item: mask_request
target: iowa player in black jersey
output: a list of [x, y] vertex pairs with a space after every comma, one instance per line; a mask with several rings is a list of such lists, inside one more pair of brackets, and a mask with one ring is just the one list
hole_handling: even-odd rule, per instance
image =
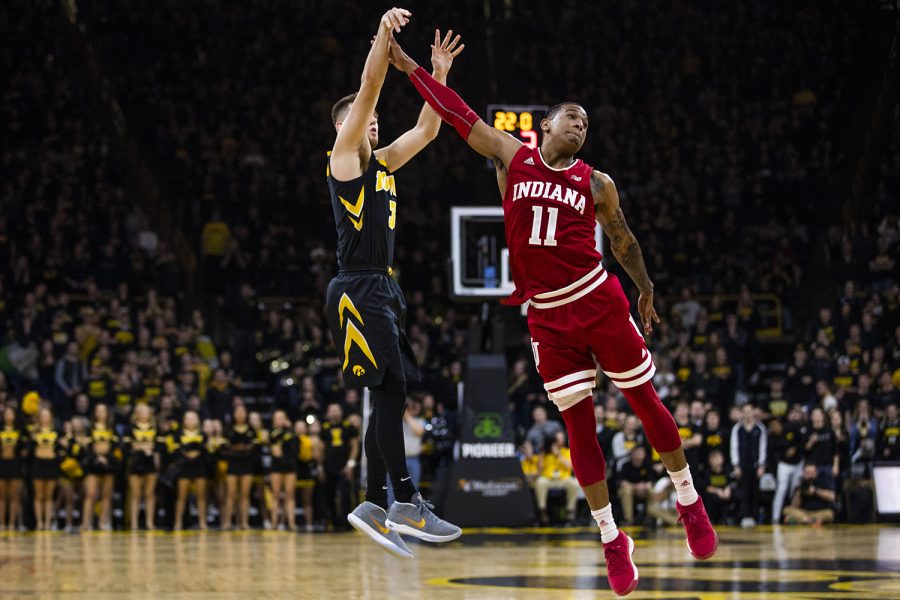
[[[337, 133], [326, 172], [338, 236], [337, 256], [340, 272], [330, 283], [327, 293], [327, 318], [341, 357], [344, 380], [348, 387], [370, 387], [374, 404], [364, 442], [368, 463], [366, 500], [347, 518], [357, 528], [392, 553], [408, 558], [412, 557], [399, 536], [388, 528], [386, 481], [389, 472], [397, 502], [427, 510], [412, 483], [406, 467], [402, 423], [406, 397], [406, 382], [420, 376], [405, 330], [406, 303], [398, 284], [391, 278], [398, 203], [394, 172], [421, 151], [438, 133], [441, 119], [426, 104], [415, 127], [384, 148], [378, 148], [378, 117], [375, 109], [392, 55], [393, 33], [405, 26], [411, 15], [407, 10], [394, 8], [383, 15], [365, 65], [359, 91], [336, 102], [331, 113]], [[431, 55], [435, 78], [442, 81], [463, 47], [450, 31], [443, 39], [437, 31]], [[350, 460], [346, 465], [351, 471], [355, 466]]]

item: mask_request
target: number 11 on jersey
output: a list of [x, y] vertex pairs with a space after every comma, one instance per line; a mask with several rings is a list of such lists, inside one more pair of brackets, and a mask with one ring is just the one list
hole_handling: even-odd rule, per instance
[[532, 245], [556, 246], [555, 234], [556, 230], [558, 213], [558, 208], [554, 207], [548, 207], [548, 220], [546, 232], [546, 236], [542, 240], [540, 236], [544, 210], [543, 206], [532, 206], [533, 218], [531, 236], [528, 243]]

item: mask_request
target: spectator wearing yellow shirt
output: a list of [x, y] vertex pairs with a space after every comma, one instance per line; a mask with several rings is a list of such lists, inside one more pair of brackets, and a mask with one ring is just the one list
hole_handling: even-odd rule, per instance
[[520, 460], [523, 472], [530, 486], [534, 487], [536, 479], [540, 473], [540, 456], [535, 454], [533, 446], [529, 440], [523, 442], [520, 451]]
[[547, 510], [547, 497], [551, 489], [563, 489], [566, 493], [566, 500], [567, 520], [573, 523], [575, 516], [575, 509], [580, 489], [578, 482], [573, 476], [572, 465], [570, 457], [570, 450], [566, 446], [566, 437], [564, 432], [557, 432], [552, 439], [544, 443], [545, 451], [540, 459], [539, 476], [535, 482], [534, 489], [542, 526], [548, 523]]

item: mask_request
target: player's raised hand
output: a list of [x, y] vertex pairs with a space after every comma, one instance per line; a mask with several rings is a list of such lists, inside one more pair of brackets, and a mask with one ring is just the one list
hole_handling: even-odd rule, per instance
[[653, 330], [653, 323], [659, 323], [660, 320], [653, 305], [654, 292], [651, 290], [645, 292], [641, 292], [638, 301], [638, 309], [642, 322], [645, 335], [651, 334]]
[[418, 68], [418, 64], [405, 53], [392, 34], [389, 39], [388, 56], [389, 63], [397, 69], [406, 73], [410, 73]]
[[433, 68], [434, 77], [444, 76], [448, 73], [454, 58], [463, 51], [465, 44], [459, 44], [461, 38], [460, 34], [453, 37], [453, 30], [451, 29], [446, 34], [442, 41], [440, 30], [436, 30], [434, 42], [431, 46], [431, 61]]
[[381, 20], [381, 25], [388, 30], [399, 33], [402, 27], [408, 23], [412, 13], [406, 9], [394, 7], [387, 11], [383, 16]]

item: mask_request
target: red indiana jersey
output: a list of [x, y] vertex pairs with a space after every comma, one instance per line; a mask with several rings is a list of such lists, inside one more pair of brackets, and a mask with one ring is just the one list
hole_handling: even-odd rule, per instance
[[545, 295], [549, 292], [561, 291], [585, 279], [601, 272], [600, 262], [602, 257], [595, 245], [595, 221], [594, 204], [590, 186], [592, 168], [579, 159], [566, 169], [553, 169], [545, 163], [538, 148], [523, 147], [519, 149], [508, 167], [506, 190], [502, 202], [511, 273], [517, 289], [505, 303], [519, 306], [538, 294]]

